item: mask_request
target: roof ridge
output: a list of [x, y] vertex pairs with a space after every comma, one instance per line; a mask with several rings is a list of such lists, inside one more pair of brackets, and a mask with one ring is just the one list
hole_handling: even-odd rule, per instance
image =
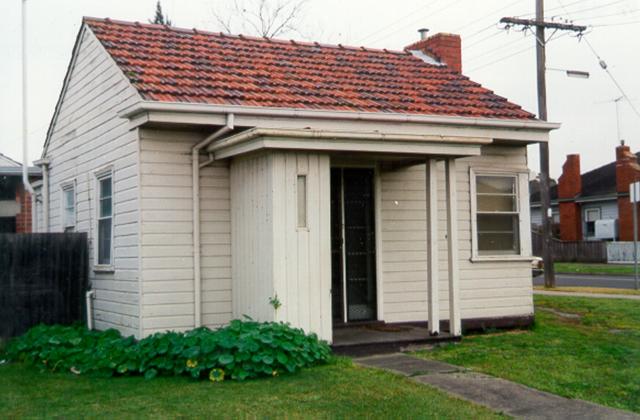
[[267, 42], [325, 48], [352, 50], [355, 51], [366, 51], [399, 55], [411, 55], [405, 50], [396, 50], [384, 48], [375, 48], [363, 46], [354, 46], [339, 44], [332, 44], [322, 43], [315, 41], [302, 41], [290, 39], [274, 38], [254, 36], [241, 34], [234, 34], [223, 32], [217, 32], [193, 28], [192, 29], [158, 24], [136, 22], [106, 18], [102, 18], [83, 16], [83, 22], [94, 21], [94, 22], [111, 23], [128, 26], [144, 27], [145, 28], [159, 30], [168, 30], [183, 33], [188, 33], [196, 35], [207, 35], [219, 37], [224, 37], [263, 42]]

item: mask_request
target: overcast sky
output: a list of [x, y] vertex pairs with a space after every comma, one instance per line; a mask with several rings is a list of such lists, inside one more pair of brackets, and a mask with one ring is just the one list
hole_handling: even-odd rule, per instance
[[[535, 0], [309, 0], [304, 10], [301, 34], [291, 33], [285, 37], [393, 49], [400, 49], [417, 40], [419, 27], [430, 28], [432, 32], [451, 32], [461, 34], [463, 43], [463, 74], [537, 114], [534, 40], [530, 33], [502, 30], [496, 24], [502, 16], [526, 15], [531, 17]], [[569, 78], [561, 71], [548, 71], [549, 120], [563, 123], [562, 128], [553, 133], [551, 145], [551, 174], [558, 177], [566, 154], [581, 153], [583, 170], [593, 169], [614, 159], [614, 148], [618, 143], [614, 100], [621, 95], [611, 78], [601, 69], [595, 56], [586, 43], [571, 36], [558, 37], [548, 45], [548, 68], [586, 70], [592, 75], [589, 80]], [[47, 128], [59, 94], [77, 32], [83, 15], [145, 22], [153, 16], [156, 0], [28, 0], [29, 112], [29, 159], [34, 160], [40, 157]], [[597, 54], [607, 62], [610, 71], [636, 107], [640, 111], [640, 0], [546, 0], [547, 17], [572, 19], [579, 24], [593, 25], [587, 37]], [[0, 33], [0, 151], [18, 160], [22, 160], [20, 107], [20, 0], [0, 0], [0, 11], [3, 21]], [[175, 26], [219, 30], [211, 10], [225, 0], [163, 0], [162, 4]], [[640, 150], [640, 118], [626, 102], [620, 101], [620, 134], [634, 150]], [[530, 168], [538, 170], [537, 148], [530, 147]]]

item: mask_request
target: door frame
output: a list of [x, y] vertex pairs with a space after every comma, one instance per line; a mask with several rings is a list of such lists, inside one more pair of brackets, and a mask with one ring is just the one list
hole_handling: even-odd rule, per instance
[[[379, 162], [364, 163], [360, 162], [346, 162], [341, 161], [340, 163], [330, 163], [330, 169], [336, 168], [345, 169], [350, 168], [373, 169], [374, 219], [375, 244], [376, 248], [375, 256], [376, 270], [376, 320], [367, 322], [375, 322], [384, 321], [383, 293], [382, 244], [382, 221], [381, 216], [382, 202], [381, 193], [382, 195], [381, 171]], [[343, 283], [342, 288], [343, 323], [348, 324], [347, 318], [346, 281], [346, 266], [345, 249], [343, 245], [341, 258]], [[344, 222], [344, 203], [341, 208], [342, 213], [342, 219]], [[344, 239], [344, 223], [342, 223], [342, 234]], [[332, 320], [334, 319], [332, 314]]]

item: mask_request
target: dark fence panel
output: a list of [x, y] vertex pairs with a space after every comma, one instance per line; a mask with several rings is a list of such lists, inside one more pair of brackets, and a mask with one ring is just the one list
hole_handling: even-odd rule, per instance
[[[555, 261], [562, 262], [607, 263], [607, 243], [603, 241], [562, 241], [555, 239], [552, 242], [552, 254]], [[537, 232], [532, 232], [532, 242], [533, 254], [536, 256], [542, 256], [542, 236]]]
[[84, 298], [88, 281], [88, 249], [86, 233], [39, 233], [37, 234], [0, 234], [0, 336], [5, 338], [20, 335], [31, 327], [40, 323], [52, 324], [56, 323], [67, 324], [83, 320]]

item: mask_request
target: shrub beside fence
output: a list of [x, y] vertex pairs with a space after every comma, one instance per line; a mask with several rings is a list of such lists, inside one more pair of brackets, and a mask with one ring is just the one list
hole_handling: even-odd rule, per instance
[[84, 298], [88, 282], [88, 246], [86, 233], [40, 233], [36, 234], [0, 234], [0, 338], [6, 338], [20, 335], [31, 327], [40, 323], [53, 324], [69, 324], [83, 320]]
[[[561, 241], [554, 238], [551, 248], [554, 261], [563, 262], [603, 263], [607, 263], [607, 242], [603, 241]], [[542, 256], [542, 236], [537, 232], [532, 232], [533, 255], [537, 256]]]

